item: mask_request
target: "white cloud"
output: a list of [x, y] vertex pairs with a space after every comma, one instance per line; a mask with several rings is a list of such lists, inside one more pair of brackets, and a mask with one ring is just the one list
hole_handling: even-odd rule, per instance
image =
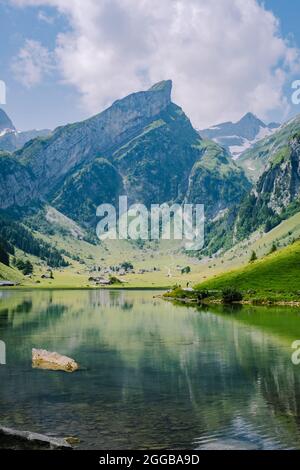
[[71, 28], [70, 32], [60, 34], [57, 38], [56, 56], [65, 83], [75, 86], [82, 96], [83, 105], [91, 113], [98, 112], [114, 100], [131, 92], [146, 88], [158, 80], [172, 78], [174, 83], [173, 100], [181, 105], [196, 126], [202, 127], [227, 119], [237, 120], [244, 112], [251, 111], [263, 117], [280, 109], [286, 112], [288, 104], [284, 96], [283, 89], [292, 72], [298, 68], [299, 53], [280, 36], [279, 23], [272, 13], [267, 11], [254, 0], [71, 0], [10, 0], [16, 4], [23, 6], [53, 6], [68, 18]]
[[41, 9], [38, 13], [38, 19], [41, 21], [46, 23], [50, 25], [54, 23], [55, 18], [52, 16], [48, 15], [42, 10]]
[[53, 67], [53, 59], [52, 55], [40, 42], [28, 39], [18, 53], [12, 60], [12, 70], [16, 79], [25, 86], [29, 88], [40, 83]]

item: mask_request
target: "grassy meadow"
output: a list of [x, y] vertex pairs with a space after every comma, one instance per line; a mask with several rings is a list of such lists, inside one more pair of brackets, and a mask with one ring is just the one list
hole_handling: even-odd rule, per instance
[[282, 299], [287, 301], [300, 300], [300, 240], [291, 245], [261, 259], [248, 264], [247, 266], [228, 272], [195, 286], [195, 290], [212, 290], [221, 291], [230, 287], [243, 292], [245, 299], [265, 301], [274, 301]]

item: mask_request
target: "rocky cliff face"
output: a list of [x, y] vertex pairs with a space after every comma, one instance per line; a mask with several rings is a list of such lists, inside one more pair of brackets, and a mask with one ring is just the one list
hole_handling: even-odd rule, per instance
[[300, 192], [300, 137], [298, 136], [291, 139], [288, 147], [280, 151], [271, 161], [265, 172], [260, 179], [257, 185], [257, 194], [261, 195], [262, 197], [267, 196], [269, 200], [268, 205], [275, 213], [279, 214], [295, 200], [299, 198]]
[[[29, 205], [32, 197], [36, 198], [37, 193], [40, 197], [48, 197], [53, 194], [55, 187], [57, 192], [64, 183], [64, 179], [84, 165], [90, 163], [98, 156], [112, 154], [113, 150], [132, 139], [150, 122], [171, 103], [171, 91], [172, 85], [171, 81], [165, 81], [156, 85], [148, 91], [136, 93], [116, 102], [106, 111], [83, 122], [60, 127], [51, 135], [37, 138], [26, 143], [24, 147], [15, 153], [15, 159], [21, 164], [15, 176], [11, 166], [11, 174], [6, 173], [7, 165], [5, 159], [0, 159], [0, 170], [2, 177], [0, 183], [0, 208], [7, 208], [14, 204]], [[1, 124], [7, 126], [10, 122], [3, 111]], [[17, 177], [16, 184], [12, 184], [12, 179]], [[24, 179], [22, 181], [22, 170]]]
[[23, 207], [28, 204], [28, 202], [38, 199], [35, 182], [33, 176], [29, 170], [9, 154], [3, 153], [0, 152], [0, 172], [1, 176], [0, 187], [0, 205], [1, 209], [7, 209], [14, 206], [18, 206]]
[[268, 231], [279, 223], [284, 218], [299, 210], [300, 186], [300, 134], [296, 134], [290, 138], [289, 144], [279, 149], [271, 158], [266, 169], [258, 181], [255, 187], [244, 201], [239, 211], [239, 215], [237, 221], [237, 230], [241, 237], [248, 235], [262, 225]]
[[73, 169], [92, 160], [98, 155], [105, 155], [135, 136], [138, 131], [152, 121], [154, 117], [164, 110], [171, 101], [171, 91], [172, 85], [171, 81], [164, 81], [145, 92], [135, 93], [121, 100], [117, 101], [108, 109], [96, 116], [83, 122], [69, 125], [57, 129], [52, 136], [28, 143], [18, 154], [18, 159], [29, 166], [36, 178], [39, 191], [43, 194], [48, 191], [48, 183], [52, 185], [59, 181]]

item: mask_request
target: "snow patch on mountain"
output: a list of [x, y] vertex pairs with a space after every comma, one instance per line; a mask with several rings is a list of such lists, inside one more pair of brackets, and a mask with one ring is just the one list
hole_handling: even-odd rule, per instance
[[202, 138], [213, 140], [220, 145], [226, 148], [231, 154], [234, 160], [237, 160], [242, 153], [250, 148], [260, 140], [271, 135], [274, 131], [280, 127], [280, 124], [274, 123], [266, 124], [253, 114], [248, 112], [242, 119], [235, 123], [231, 122], [227, 122], [213, 126], [207, 129], [198, 131]]

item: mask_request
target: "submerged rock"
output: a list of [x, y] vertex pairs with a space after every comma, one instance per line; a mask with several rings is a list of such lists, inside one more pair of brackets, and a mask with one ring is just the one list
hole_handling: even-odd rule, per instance
[[253, 443], [242, 440], [236, 439], [218, 439], [213, 441], [204, 444], [198, 447], [197, 450], [213, 450], [211, 451], [220, 450], [257, 450], [258, 446]]
[[32, 364], [34, 368], [37, 368], [49, 370], [60, 370], [68, 372], [72, 372], [77, 371], [79, 367], [77, 363], [73, 359], [66, 356], [61, 355], [56, 352], [50, 352], [46, 350], [36, 349], [32, 349]]
[[76, 437], [70, 436], [72, 437], [66, 437], [65, 440], [68, 444], [72, 445], [76, 445], [80, 443], [80, 439]]
[[19, 431], [3, 427], [0, 426], [0, 449], [7, 450], [72, 450], [72, 446], [64, 439], [54, 438], [39, 434], [26, 431]]

